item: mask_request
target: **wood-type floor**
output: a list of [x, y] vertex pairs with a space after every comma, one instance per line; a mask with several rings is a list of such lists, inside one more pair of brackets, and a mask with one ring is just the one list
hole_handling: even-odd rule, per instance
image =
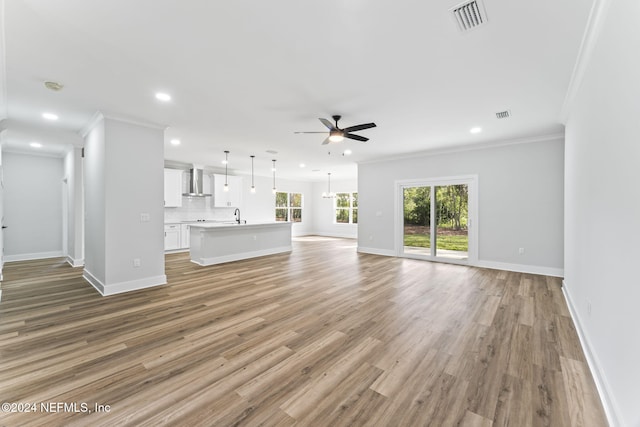
[[[0, 414], [0, 425], [155, 426], [294, 426], [606, 426], [606, 420], [557, 278], [357, 253], [354, 240], [311, 238], [295, 239], [293, 252], [204, 268], [189, 262], [187, 253], [166, 255], [168, 285], [104, 298], [81, 278], [82, 269], [72, 268], [61, 259], [7, 263], [0, 312], [0, 401], [31, 404], [30, 412]], [[95, 404], [104, 405], [97, 413]]]

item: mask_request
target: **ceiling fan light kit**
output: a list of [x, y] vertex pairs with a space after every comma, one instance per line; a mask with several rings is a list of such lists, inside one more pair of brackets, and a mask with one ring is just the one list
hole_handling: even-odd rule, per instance
[[[332, 115], [335, 124], [328, 120], [323, 118], [319, 118], [320, 122], [327, 127], [329, 131], [329, 135], [322, 144], [323, 145], [342, 142], [345, 138], [363, 142], [367, 141], [370, 139], [350, 132], [354, 132], [371, 128], [376, 127], [376, 124], [372, 122], [343, 128], [339, 128], [338, 122], [342, 117], [339, 115]], [[293, 132], [298, 134], [327, 133], [325, 132], [303, 132]]]

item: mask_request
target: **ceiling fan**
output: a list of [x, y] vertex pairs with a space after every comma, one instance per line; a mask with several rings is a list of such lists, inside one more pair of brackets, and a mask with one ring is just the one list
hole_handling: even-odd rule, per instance
[[[322, 145], [341, 142], [346, 138], [364, 142], [368, 141], [368, 138], [358, 135], [352, 134], [351, 132], [363, 130], [376, 127], [376, 123], [369, 123], [352, 126], [342, 129], [338, 127], [338, 122], [341, 118], [340, 114], [331, 116], [335, 122], [335, 125], [328, 120], [323, 118], [318, 118], [329, 130], [329, 136], [323, 141]], [[327, 132], [293, 132], [296, 134], [306, 134], [325, 133]]]

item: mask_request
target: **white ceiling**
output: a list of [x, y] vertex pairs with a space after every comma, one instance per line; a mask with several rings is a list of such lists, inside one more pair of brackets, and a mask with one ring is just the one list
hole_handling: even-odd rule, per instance
[[[561, 132], [560, 114], [592, 2], [583, 0], [484, 0], [488, 24], [466, 33], [460, 33], [449, 11], [459, 0], [426, 1], [338, 0], [307, 2], [295, 0], [245, 1], [172, 0], [5, 0], [6, 77], [8, 117], [20, 126], [79, 132], [97, 110], [117, 116], [169, 126], [165, 136], [165, 159], [216, 166], [224, 157], [223, 150], [230, 150], [230, 167], [241, 173], [250, 169], [249, 155], [256, 154], [256, 174], [269, 175], [271, 158], [277, 158], [280, 177], [309, 180], [323, 179], [329, 171], [335, 179], [355, 177], [357, 162], [447, 147], [531, 137]], [[294, 135], [293, 131], [323, 131], [319, 118], [334, 114], [342, 114], [343, 127], [373, 121], [379, 126], [359, 133], [371, 141], [321, 146], [325, 135]], [[52, 111], [61, 117], [56, 123], [43, 123], [41, 112]], [[50, 79], [66, 86], [59, 92], [49, 91], [42, 83]], [[159, 91], [171, 94], [172, 101], [163, 104], [153, 97]], [[494, 113], [508, 108], [513, 114], [508, 120], [497, 120]], [[174, 137], [183, 141], [178, 148], [168, 143]], [[473, 126], [483, 127], [480, 134], [468, 133]], [[354, 151], [350, 157], [340, 155], [346, 147]], [[22, 145], [30, 138], [22, 134]], [[275, 157], [265, 150], [279, 151]]]

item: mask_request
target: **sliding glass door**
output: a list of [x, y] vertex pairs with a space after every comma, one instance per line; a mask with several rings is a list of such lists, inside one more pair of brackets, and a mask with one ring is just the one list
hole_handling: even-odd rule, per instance
[[432, 187], [426, 186], [418, 186], [414, 187], [403, 187], [403, 247], [405, 253], [417, 255], [431, 255], [431, 191]]
[[[411, 257], [466, 263], [470, 257], [470, 252], [474, 252], [470, 245], [470, 229], [473, 223], [472, 219], [475, 214], [475, 194], [471, 194], [475, 188], [475, 177], [406, 182], [397, 184], [401, 195], [399, 202], [402, 224], [399, 234], [401, 235], [400, 255]], [[471, 243], [475, 244], [473, 237]], [[476, 253], [471, 253], [474, 258]]]
[[434, 191], [436, 203], [436, 214], [434, 219], [435, 231], [435, 256], [464, 260], [468, 259], [468, 185], [464, 184], [452, 185], [436, 186]]

